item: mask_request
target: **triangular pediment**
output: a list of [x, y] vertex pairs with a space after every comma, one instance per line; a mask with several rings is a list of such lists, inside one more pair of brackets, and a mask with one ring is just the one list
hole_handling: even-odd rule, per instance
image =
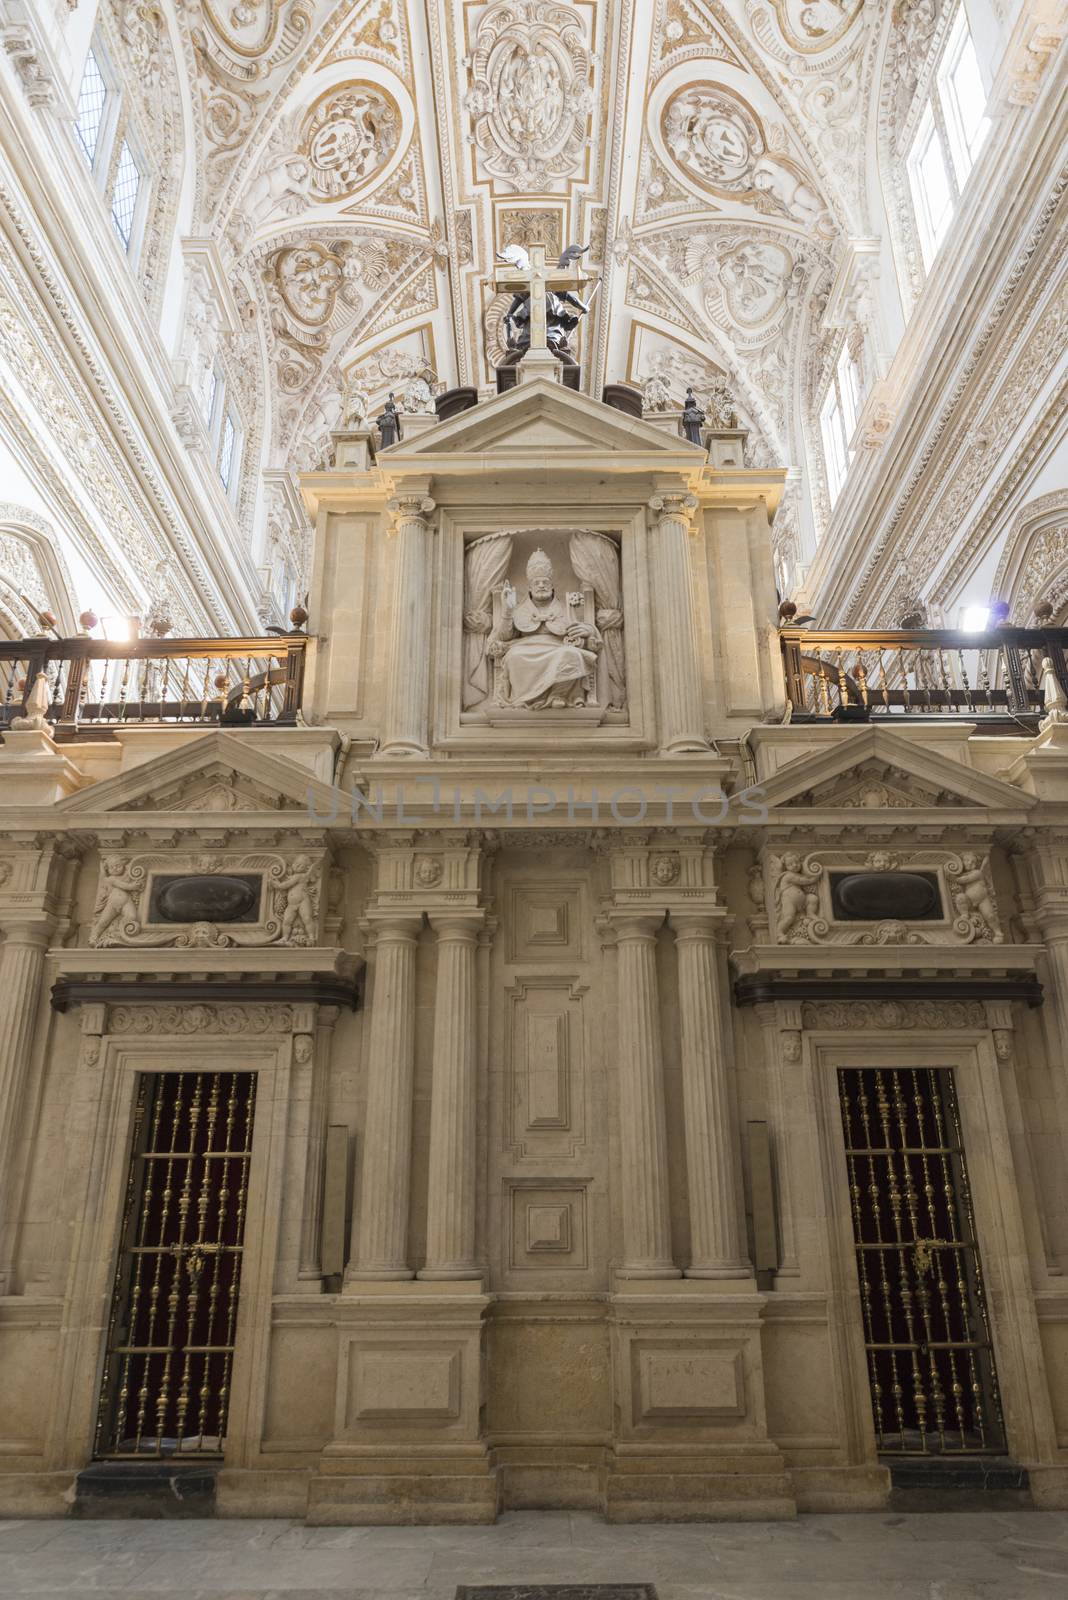
[[202, 813], [207, 817], [240, 814], [286, 813], [293, 819], [322, 817], [337, 814], [338, 792], [292, 761], [251, 747], [247, 742], [219, 730], [145, 762], [120, 775], [82, 789], [57, 804], [56, 810], [62, 814], [121, 813], [149, 814]]
[[892, 812], [904, 809], [983, 811], [996, 814], [995, 820], [1007, 820], [1026, 812], [1034, 802], [1030, 796], [1002, 780], [964, 765], [920, 742], [882, 728], [868, 728], [779, 770], [764, 786], [769, 811], [815, 811]]
[[636, 455], [651, 458], [661, 470], [673, 465], [691, 471], [703, 464], [704, 450], [644, 420], [636, 418], [549, 379], [537, 379], [482, 403], [380, 454], [381, 465], [392, 471], [413, 470], [434, 458], [495, 455], [517, 455], [586, 458], [608, 455]]

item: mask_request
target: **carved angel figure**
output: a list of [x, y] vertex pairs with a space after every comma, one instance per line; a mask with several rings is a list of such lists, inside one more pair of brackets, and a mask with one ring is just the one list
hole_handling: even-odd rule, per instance
[[274, 161], [259, 172], [249, 186], [245, 203], [245, 211], [255, 225], [259, 226], [297, 214], [309, 204], [312, 177], [310, 164], [302, 154], [292, 152]]
[[317, 883], [318, 869], [306, 854], [294, 858], [290, 871], [279, 879], [274, 887], [286, 896], [282, 914], [282, 941], [288, 943], [311, 945], [315, 943], [317, 928]]
[[754, 188], [787, 216], [796, 221], [808, 225], [815, 224], [824, 217], [825, 207], [814, 190], [789, 166], [772, 156], [765, 155], [754, 163], [751, 174], [751, 181]]
[[984, 861], [973, 851], [962, 854], [962, 871], [955, 876], [954, 904], [959, 916], [979, 925], [983, 936], [995, 943], [1003, 943], [1003, 935], [1000, 928]]
[[797, 852], [787, 852], [781, 859], [781, 866], [776, 885], [776, 928], [778, 940], [785, 943], [800, 919], [815, 918], [818, 913], [818, 877], [804, 874], [801, 857]]
[[140, 930], [140, 914], [137, 901], [144, 875], [126, 867], [120, 857], [112, 857], [103, 859], [100, 883], [89, 942], [94, 948], [103, 945], [109, 931], [118, 922], [122, 931], [132, 935]]

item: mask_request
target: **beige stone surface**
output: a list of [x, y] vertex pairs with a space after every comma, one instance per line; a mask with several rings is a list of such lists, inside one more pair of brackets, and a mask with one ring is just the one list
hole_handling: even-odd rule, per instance
[[[314, 1524], [488, 1522], [515, 1507], [594, 1510], [612, 1521], [793, 1519], [799, 1511], [881, 1509], [890, 1483], [876, 1450], [836, 1073], [843, 1067], [931, 1066], [954, 1073], [1010, 1458], [1030, 1471], [1034, 1500], [1052, 1508], [1068, 1498], [1068, 1236], [1064, 1182], [1068, 1101], [1068, 842], [1056, 739], [994, 741], [967, 724], [784, 725], [767, 518], [782, 475], [717, 469], [677, 438], [535, 376], [513, 393], [404, 439], [388, 465], [307, 475], [303, 490], [317, 518], [306, 728], [125, 732], [110, 755], [88, 746], [78, 783], [42, 817], [15, 748], [0, 755], [0, 1511], [61, 1516], [73, 1475], [90, 1460], [138, 1074], [224, 1065], [258, 1074], [244, 1265], [219, 1509], [228, 1517], [302, 1517]], [[466, 547], [504, 527], [561, 554], [576, 530], [607, 536], [617, 554], [625, 704], [593, 723], [560, 710], [496, 726], [463, 712]], [[177, 870], [274, 870], [296, 899], [252, 925], [159, 928], [148, 919], [152, 874]], [[946, 914], [926, 923], [839, 921], [830, 887], [834, 872], [929, 871]], [[751, 1266], [747, 1122], [767, 1124], [779, 1262], [757, 1276]], [[345, 1129], [349, 1169], [328, 1198], [348, 1253], [341, 1280], [321, 1274], [326, 1127]], [[362, 1005], [241, 998], [245, 984], [351, 977], [366, 965]], [[129, 985], [60, 1013], [48, 999], [56, 979]], [[997, 996], [1035, 974], [1044, 986], [1040, 1008]], [[108, 895], [136, 867], [138, 890], [109, 922]], [[811, 1001], [781, 986], [831, 978], [841, 992]], [[739, 1004], [737, 983], [761, 987], [757, 1005]]]

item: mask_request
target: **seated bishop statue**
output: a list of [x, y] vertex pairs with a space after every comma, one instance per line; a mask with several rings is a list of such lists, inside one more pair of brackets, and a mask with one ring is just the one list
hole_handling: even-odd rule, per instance
[[487, 654], [498, 662], [498, 698], [502, 704], [535, 710], [582, 707], [586, 702], [586, 681], [593, 670], [603, 641], [596, 627], [570, 616], [568, 606], [555, 594], [553, 565], [546, 552], [537, 548], [529, 558], [526, 569], [529, 591], [527, 599], [517, 604], [515, 590], [507, 584], [502, 592], [503, 612], [489, 639]]

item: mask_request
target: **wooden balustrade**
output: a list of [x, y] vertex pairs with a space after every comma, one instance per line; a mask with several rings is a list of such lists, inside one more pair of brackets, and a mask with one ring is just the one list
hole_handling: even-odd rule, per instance
[[833, 631], [784, 626], [780, 632], [789, 720], [877, 721], [901, 717], [954, 717], [994, 727], [1034, 730], [1044, 711], [1044, 662], [1063, 691], [1068, 696], [1068, 629], [1030, 629], [1002, 626], [984, 633], [965, 633], [957, 630]]
[[59, 737], [106, 736], [109, 730], [131, 724], [212, 725], [294, 724], [301, 706], [308, 636], [295, 633], [272, 637], [202, 638], [143, 638], [127, 642], [40, 637], [0, 643], [0, 731], [24, 714], [28, 694], [43, 672], [50, 699], [45, 715]]

